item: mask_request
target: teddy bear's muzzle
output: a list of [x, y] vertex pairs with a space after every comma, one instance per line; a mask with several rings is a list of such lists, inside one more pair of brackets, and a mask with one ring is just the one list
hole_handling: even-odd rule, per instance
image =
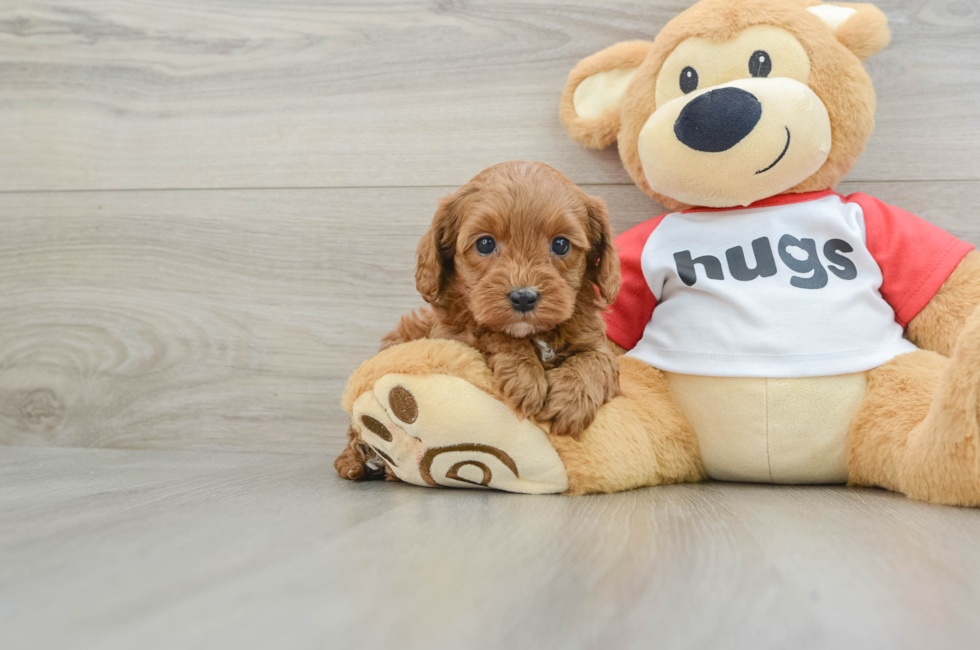
[[710, 207], [729, 207], [742, 206], [789, 190], [815, 173], [827, 159], [831, 148], [831, 130], [829, 116], [822, 100], [805, 84], [790, 78], [747, 78], [698, 90], [673, 100], [658, 108], [647, 120], [639, 135], [637, 146], [645, 177], [654, 191], [686, 204]]

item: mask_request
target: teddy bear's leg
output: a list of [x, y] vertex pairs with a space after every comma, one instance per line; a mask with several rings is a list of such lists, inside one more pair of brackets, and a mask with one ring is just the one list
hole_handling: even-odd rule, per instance
[[920, 500], [953, 505], [980, 506], [980, 465], [977, 460], [980, 441], [980, 419], [978, 413], [980, 390], [980, 313], [978, 309], [968, 320], [949, 359], [934, 352], [918, 351], [897, 357], [882, 367], [869, 371], [867, 393], [849, 431], [848, 465], [851, 483], [884, 487]]
[[362, 365], [351, 378], [343, 403], [362, 439], [384, 458], [399, 479], [422, 486], [487, 487], [517, 492], [567, 492], [573, 494], [614, 491], [655, 484], [699, 480], [703, 475], [696, 438], [674, 404], [662, 373], [634, 359], [622, 358], [622, 396], [603, 406], [595, 422], [577, 441], [567, 436], [548, 436], [536, 423], [518, 418], [501, 400], [489, 370], [477, 352], [456, 342], [427, 340], [395, 346]]
[[700, 481], [706, 478], [695, 433], [677, 406], [662, 372], [633, 357], [620, 356], [620, 386], [623, 394], [602, 407], [592, 425], [577, 439], [567, 436], [551, 436], [551, 441], [565, 465], [571, 494], [606, 493], [653, 485]]

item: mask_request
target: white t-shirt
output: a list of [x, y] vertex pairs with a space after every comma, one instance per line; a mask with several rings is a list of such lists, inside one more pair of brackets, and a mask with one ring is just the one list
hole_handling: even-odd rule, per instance
[[607, 316], [608, 336], [638, 358], [663, 370], [686, 374], [729, 377], [800, 377], [835, 375], [868, 370], [916, 347], [903, 337], [903, 328], [928, 301], [972, 246], [912, 215], [863, 195], [844, 197], [828, 192], [777, 196], [742, 209], [672, 212], [632, 229], [618, 238], [625, 286]]

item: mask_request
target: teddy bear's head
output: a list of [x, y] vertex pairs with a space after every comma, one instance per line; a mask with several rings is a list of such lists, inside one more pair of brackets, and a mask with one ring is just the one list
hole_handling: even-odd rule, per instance
[[581, 61], [570, 74], [562, 97], [561, 118], [572, 138], [588, 147], [603, 148], [618, 140], [621, 159], [637, 186], [669, 208], [742, 206], [775, 195], [833, 188], [855, 163], [874, 127], [875, 91], [860, 61], [885, 47], [891, 35], [883, 12], [868, 4], [825, 4], [810, 0], [702, 0], [670, 21], [653, 41], [633, 41], [616, 44]]

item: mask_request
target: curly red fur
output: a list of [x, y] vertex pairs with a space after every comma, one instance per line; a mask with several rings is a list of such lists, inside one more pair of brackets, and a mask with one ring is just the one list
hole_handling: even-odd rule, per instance
[[[494, 373], [506, 400], [517, 414], [551, 424], [551, 433], [576, 436], [589, 426], [601, 406], [620, 393], [618, 360], [606, 342], [602, 311], [615, 297], [621, 284], [620, 267], [604, 201], [588, 195], [553, 167], [535, 162], [506, 162], [486, 169], [439, 204], [430, 228], [418, 244], [417, 287], [429, 306], [401, 317], [397, 327], [382, 339], [382, 348], [422, 338], [455, 339], [481, 351]], [[359, 479], [356, 463], [366, 464], [363, 444], [352, 427], [348, 446], [336, 467], [344, 478]], [[540, 295], [533, 310], [522, 314], [512, 307], [509, 296], [511, 289], [533, 287]], [[477, 240], [488, 235], [494, 238], [497, 250], [485, 256], [475, 249]], [[570, 241], [570, 251], [562, 257], [553, 253], [551, 243], [558, 236]]]

